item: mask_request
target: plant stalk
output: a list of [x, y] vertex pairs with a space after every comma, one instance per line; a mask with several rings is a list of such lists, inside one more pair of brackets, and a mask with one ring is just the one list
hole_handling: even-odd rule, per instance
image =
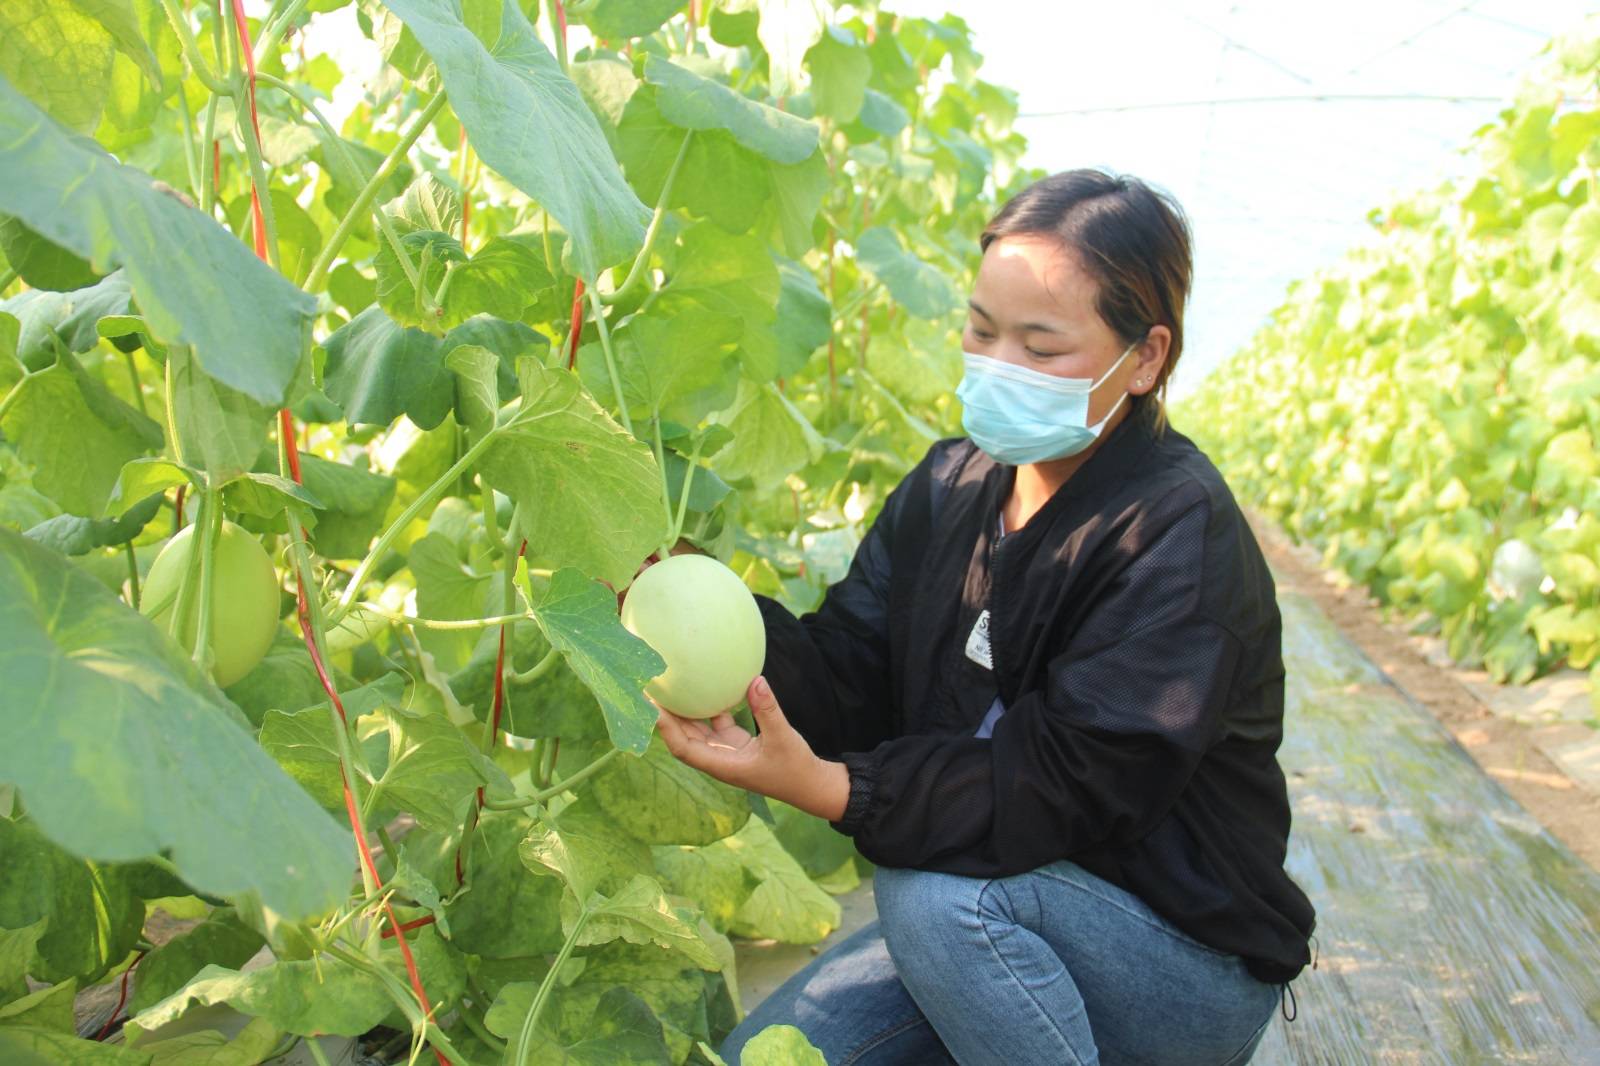
[[403, 159], [411, 147], [441, 110], [445, 102], [445, 95], [440, 91], [415, 118], [360, 192], [320, 254], [308, 276], [305, 286], [306, 290], [315, 293], [325, 284], [327, 274], [338, 252], [353, 231], [358, 220], [370, 207], [378, 192]]
[[211, 70], [202, 54], [184, 13], [175, 0], [160, 0], [169, 20], [179, 39], [183, 55], [201, 82], [215, 94], [232, 96], [235, 88]]
[[613, 748], [574, 773], [566, 779], [555, 783], [530, 795], [501, 799], [489, 799], [484, 802], [487, 808], [497, 810], [518, 810], [544, 802], [576, 786], [602, 769], [613, 759], [621, 754], [621, 749]]
[[609, 329], [604, 316], [604, 308], [592, 288], [588, 293], [590, 299], [595, 324], [600, 337], [608, 374], [613, 386], [614, 394], [624, 428], [632, 435], [633, 427], [624, 397], [613, 349]]
[[585, 906], [540, 985], [521, 1029], [512, 1058], [511, 1066], [529, 1066], [530, 1045], [540, 1016], [551, 992], [560, 969], [570, 955], [591, 915], [589, 909]]
[[427, 489], [388, 527], [354, 571], [329, 620], [329, 624], [336, 625], [349, 611], [352, 603], [366, 577], [378, 560], [382, 558], [402, 532], [422, 511], [431, 506], [440, 494], [477, 460], [497, 438], [497, 430], [491, 430], [470, 447], [453, 466]]
[[614, 292], [600, 295], [601, 302], [608, 305], [617, 303], [624, 299], [646, 273], [652, 249], [668, 209], [668, 203], [677, 176], [685, 159], [694, 130], [685, 133], [679, 149], [665, 179], [641, 248], [624, 281]]

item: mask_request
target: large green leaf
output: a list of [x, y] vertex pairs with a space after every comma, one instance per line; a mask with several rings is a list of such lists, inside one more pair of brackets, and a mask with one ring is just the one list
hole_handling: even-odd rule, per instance
[[0, 80], [0, 166], [7, 178], [0, 186], [0, 210], [15, 215], [46, 238], [89, 260], [97, 271], [124, 267], [150, 333], [167, 344], [190, 343], [206, 372], [222, 383], [270, 405], [282, 403], [307, 341], [316, 304], [212, 220], [156, 186], [146, 174], [119, 163], [92, 144], [74, 138], [8, 84]]
[[131, 288], [125, 271], [117, 271], [83, 288], [62, 292], [37, 289], [26, 291], [0, 303], [0, 311], [15, 318], [19, 326], [13, 355], [26, 369], [37, 370], [48, 366], [56, 359], [62, 344], [73, 354], [93, 349], [101, 339], [100, 322], [108, 318], [123, 318], [131, 313]]
[[[699, 919], [690, 909], [681, 914], [671, 906], [656, 879], [644, 874], [635, 874], [611, 896], [592, 894], [584, 908], [590, 915], [576, 942], [589, 947], [620, 939], [638, 945], [651, 945], [675, 952], [703, 969], [714, 970], [720, 966], [720, 959], [700, 936], [694, 923]], [[576, 898], [566, 897], [562, 904], [564, 931], [570, 936], [577, 919], [578, 910]]]
[[856, 252], [858, 261], [888, 288], [896, 303], [903, 307], [911, 314], [924, 318], [936, 318], [954, 311], [960, 302], [954, 286], [947, 275], [902, 247], [899, 237], [890, 228], [879, 226], [867, 230], [857, 241]]
[[739, 398], [732, 408], [718, 416], [719, 422], [727, 425], [734, 435], [733, 442], [717, 453], [712, 465], [719, 475], [730, 480], [748, 477], [758, 488], [767, 489], [780, 483], [789, 474], [820, 457], [823, 445], [820, 435], [800, 411], [772, 383], [759, 385], [747, 381], [741, 383]]
[[737, 834], [717, 843], [714, 847], [731, 851], [760, 882], [740, 907], [729, 930], [732, 934], [754, 938], [770, 937], [786, 943], [807, 944], [820, 940], [839, 925], [841, 914], [839, 903], [815, 884], [796, 860], [788, 854], [765, 822], [752, 818]]
[[160, 448], [163, 437], [158, 424], [120, 400], [81, 367], [73, 356], [63, 353], [53, 367], [29, 375], [10, 393], [0, 429], [35, 468], [34, 486], [72, 513], [93, 518], [101, 516], [123, 464]]
[[72, 855], [42, 835], [33, 824], [0, 819], [0, 852], [6, 859], [0, 866], [0, 927], [22, 929], [42, 920], [46, 924], [24, 969], [36, 979], [54, 983], [77, 977], [90, 984], [133, 949], [143, 922], [143, 905], [129, 890], [127, 881], [110, 869]]
[[667, 665], [650, 646], [623, 628], [618, 618], [614, 593], [574, 569], [565, 567], [554, 574], [547, 592], [535, 609], [536, 618], [545, 635], [599, 702], [613, 744], [624, 751], [643, 752], [649, 743], [659, 711], [643, 694], [644, 684], [664, 671]]
[[[562, 1044], [544, 1032], [538, 1033], [531, 1048], [531, 1060], [545, 1066], [665, 1066], [676, 1061], [669, 1053], [662, 1026], [648, 1003], [620, 984], [605, 991], [594, 1004], [591, 1020], [571, 1043]], [[506, 986], [491, 1008], [489, 1026], [506, 1030], [508, 1037], [515, 1037], [520, 1029], [521, 1019], [531, 1007], [535, 986], [529, 983]]]
[[658, 88], [657, 104], [663, 117], [677, 126], [692, 130], [725, 129], [744, 146], [777, 163], [796, 164], [813, 154], [819, 144], [819, 129], [815, 124], [743, 96], [720, 82], [700, 76], [653, 53], [645, 58], [644, 79]]
[[758, 883], [758, 878], [750, 874], [735, 852], [717, 846], [697, 847], [678, 845], [658, 845], [652, 848], [654, 864], [664, 882], [673, 893], [690, 898], [700, 907], [714, 928], [724, 932], [730, 928], [742, 906]]
[[556, 878], [532, 876], [520, 860], [518, 850], [522, 840], [536, 827], [532, 819], [515, 812], [484, 812], [468, 846], [465, 883], [467, 889], [453, 896], [446, 910], [454, 944], [460, 950], [492, 959], [518, 958], [556, 951], [563, 941], [558, 906], [564, 886]]
[[480, 786], [496, 780], [508, 786], [503, 774], [470, 743], [462, 730], [441, 715], [415, 712], [392, 706], [377, 713], [377, 721], [389, 737], [387, 763], [372, 788], [387, 805], [411, 813], [418, 823], [444, 832], [460, 828], [462, 803]]
[[130, 1030], [150, 1032], [183, 1016], [192, 1007], [225, 1003], [246, 1014], [265, 1019], [286, 1032], [359, 1036], [382, 1020], [392, 1006], [380, 978], [333, 957], [314, 960], [277, 961], [258, 969], [243, 973], [214, 964], [206, 965], [183, 987], [139, 1013], [128, 1023]]
[[450, 0], [385, 0], [388, 7], [402, 19], [437, 66], [453, 109], [468, 131], [473, 147], [488, 165], [547, 210], [571, 236], [571, 252], [578, 272], [591, 283], [604, 267], [626, 260], [641, 246], [648, 210], [626, 185], [599, 125], [576, 87], [560, 68], [514, 0], [504, 0], [497, 42], [490, 49], [465, 25], [459, 4]]
[[70, 2], [59, 0], [11, 0], [0, 7], [0, 74], [64, 125], [87, 133], [95, 128], [109, 90], [113, 55], [112, 38], [106, 28]]
[[734, 834], [749, 819], [750, 809], [744, 792], [720, 782], [684, 764], [671, 755], [657, 735], [642, 756], [615, 759], [586, 785], [586, 801], [591, 798], [622, 830], [639, 839], [654, 843], [709, 844]]
[[653, 33], [685, 6], [686, 0], [597, 0], [593, 4], [587, 5], [580, 17], [596, 36], [604, 40], [619, 42]]
[[137, 984], [128, 1008], [135, 1014], [158, 1002], [184, 986], [206, 965], [214, 964], [229, 968], [238, 968], [251, 958], [264, 943], [261, 935], [241, 920], [232, 908], [218, 908], [197, 926], [155, 948], [139, 963]]
[[806, 62], [811, 72], [811, 96], [816, 110], [840, 123], [849, 123], [856, 119], [862, 108], [872, 65], [870, 56], [847, 29], [829, 26], [819, 40], [807, 53]]
[[616, 893], [640, 872], [652, 869], [650, 848], [623, 831], [602, 814], [588, 810], [581, 802], [563, 810], [551, 823], [534, 830], [520, 845], [522, 862], [531, 872], [543, 876], [557, 875], [570, 888], [573, 900], [588, 900], [595, 892]]
[[27, 1026], [0, 1026], [0, 1060], [12, 1066], [149, 1066], [151, 1059], [145, 1052], [85, 1039], [51, 1030]]
[[41, 237], [17, 219], [9, 216], [0, 216], [0, 251], [22, 279], [32, 288], [65, 291], [75, 290], [92, 285], [100, 279], [85, 260]]
[[48, 836], [77, 853], [104, 860], [125, 860], [165, 851], [191, 886], [220, 896], [256, 889], [270, 906], [293, 917], [323, 912], [344, 896], [350, 869], [349, 843], [335, 823], [280, 771], [242, 728], [214, 685], [153, 624], [126, 606], [92, 578], [15, 533], [0, 528], [0, 673], [6, 678], [10, 710], [0, 718], [0, 750], [8, 751], [6, 778], [19, 786], [33, 816]]
[[176, 424], [184, 462], [204, 471], [212, 485], [220, 485], [249, 471], [267, 444], [268, 427], [273, 421], [274, 409], [246, 393], [227, 386], [205, 371], [187, 345], [174, 345], [168, 350]]
[[522, 401], [478, 463], [479, 473], [490, 486], [508, 495], [521, 506], [521, 530], [527, 540], [529, 564], [556, 568], [572, 566], [619, 587], [626, 584], [646, 555], [660, 544], [665, 532], [657, 469], [649, 450], [615, 423], [582, 388], [575, 373], [545, 369], [532, 360], [522, 361]]

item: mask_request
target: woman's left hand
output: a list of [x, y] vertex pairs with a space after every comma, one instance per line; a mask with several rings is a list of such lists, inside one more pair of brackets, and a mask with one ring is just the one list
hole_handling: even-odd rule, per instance
[[726, 783], [755, 791], [825, 819], [836, 820], [843, 816], [849, 795], [849, 774], [843, 763], [820, 759], [787, 720], [764, 677], [757, 676], [747, 689], [747, 698], [760, 733], [752, 737], [727, 712], [705, 720], [683, 718], [662, 709], [657, 723], [666, 746], [680, 761]]

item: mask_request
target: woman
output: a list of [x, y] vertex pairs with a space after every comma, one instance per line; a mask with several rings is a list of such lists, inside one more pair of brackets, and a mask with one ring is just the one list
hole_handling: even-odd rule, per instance
[[1223, 477], [1189, 439], [1164, 425], [1163, 391], [1182, 350], [1182, 313], [1191, 278], [1190, 235], [1178, 207], [1135, 179], [1079, 169], [1039, 181], [1008, 202], [986, 229], [965, 332], [964, 438], [940, 441], [887, 499], [844, 578], [802, 619], [761, 597], [769, 644], [764, 671], [747, 693], [760, 736], [752, 738], [726, 715], [701, 723], [661, 714], [666, 745], [688, 765], [829, 819], [872, 861], [879, 920], [818, 957], [748, 1016], [724, 1047], [730, 1063], [750, 1036], [772, 1022], [798, 1025], [834, 1066], [851, 1064], [1244, 1063], [1255, 1050], [1286, 983], [1305, 965], [1314, 911], [1282, 868], [1291, 815], [1278, 762], [1285, 681], [1273, 580]]

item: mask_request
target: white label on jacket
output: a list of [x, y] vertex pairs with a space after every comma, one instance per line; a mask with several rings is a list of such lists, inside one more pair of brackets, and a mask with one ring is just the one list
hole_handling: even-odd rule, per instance
[[966, 645], [965, 652], [968, 658], [988, 669], [993, 669], [989, 632], [990, 612], [985, 608], [980, 614], [970, 634]]

